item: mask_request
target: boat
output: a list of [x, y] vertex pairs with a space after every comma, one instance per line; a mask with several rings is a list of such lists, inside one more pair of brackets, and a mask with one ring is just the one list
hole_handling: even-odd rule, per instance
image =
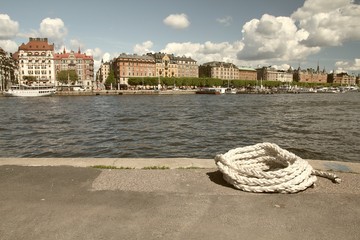
[[237, 94], [237, 90], [234, 88], [227, 88], [225, 91], [226, 94]]
[[321, 87], [323, 88], [318, 88], [317, 91], [319, 93], [338, 93], [341, 91], [337, 88], [331, 87]]
[[219, 95], [225, 93], [225, 89], [221, 88], [200, 88], [194, 93], [199, 94], [208, 94]]
[[9, 89], [4, 91], [4, 96], [13, 97], [34, 97], [51, 96], [55, 94], [57, 89], [53, 86], [44, 85], [46, 86], [40, 86], [18, 85], [14, 85]]

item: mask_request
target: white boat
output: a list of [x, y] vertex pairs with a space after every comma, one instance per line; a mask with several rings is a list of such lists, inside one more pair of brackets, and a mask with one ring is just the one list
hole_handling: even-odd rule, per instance
[[237, 94], [237, 90], [234, 88], [227, 88], [225, 91], [226, 94]]
[[226, 88], [200, 88], [194, 93], [199, 94], [212, 94], [217, 95], [226, 93], [225, 92]]
[[53, 86], [38, 86], [18, 85], [12, 85], [10, 89], [6, 90], [3, 92], [5, 96], [16, 97], [34, 97], [51, 96], [55, 94], [57, 89]]

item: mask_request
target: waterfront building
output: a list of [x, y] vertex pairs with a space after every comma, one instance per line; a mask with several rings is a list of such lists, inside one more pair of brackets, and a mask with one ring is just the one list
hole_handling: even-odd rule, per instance
[[96, 74], [96, 80], [101, 83], [105, 83], [105, 82], [108, 77], [110, 73], [111, 68], [111, 64], [110, 62], [106, 62], [104, 63], [102, 59], [101, 64]]
[[278, 70], [272, 67], [264, 67], [256, 69], [257, 73], [257, 80], [273, 81], [277, 81], [285, 83], [288, 83], [293, 81], [293, 73], [289, 72], [290, 71]]
[[196, 61], [189, 57], [183, 56], [181, 57], [175, 57], [175, 61], [177, 65], [178, 73], [177, 77], [198, 77], [199, 75], [199, 68]]
[[0, 47], [0, 91], [2, 91], [8, 89], [14, 82], [16, 84], [18, 71], [17, 70], [17, 62], [13, 59], [11, 55], [6, 52]]
[[123, 85], [128, 85], [128, 79], [131, 77], [156, 77], [156, 66], [154, 58], [150, 56], [146, 55], [141, 56], [136, 54], [131, 55], [123, 53], [118, 57], [114, 59], [113, 64], [114, 70], [114, 74], [118, 84]]
[[215, 61], [211, 61], [213, 62], [208, 62], [203, 64], [199, 66], [199, 76], [202, 77], [216, 78], [226, 80], [234, 80], [239, 79], [239, 70], [234, 64], [230, 63], [221, 62]]
[[241, 80], [257, 80], [257, 73], [256, 69], [247, 67], [240, 67], [239, 70], [238, 79]]
[[349, 75], [348, 73], [344, 72], [340, 73], [332, 73], [328, 75], [328, 82], [330, 83], [344, 85], [348, 86], [355, 85], [356, 83], [356, 76]]
[[147, 56], [154, 58], [156, 65], [156, 76], [159, 77], [178, 77], [178, 65], [175, 57], [173, 54], [169, 54], [158, 52], [160, 53], [148, 53]]
[[[80, 48], [77, 52], [71, 51], [67, 53], [65, 47], [62, 53], [54, 54], [55, 71], [57, 73], [64, 70], [75, 70], [78, 76], [78, 80], [75, 83], [75, 85], [80, 85], [86, 89], [92, 89], [93, 85], [94, 77], [94, 61], [92, 56], [89, 56], [85, 53], [81, 53]], [[58, 82], [57, 85], [61, 85]]]
[[19, 78], [20, 84], [38, 84], [46, 85], [48, 84], [53, 85], [55, 84], [54, 57], [54, 44], [49, 44], [47, 38], [29, 38], [29, 42], [25, 44], [23, 43], [20, 45], [17, 52], [13, 54], [13, 58], [18, 62]]
[[322, 72], [321, 70], [320, 72], [319, 65], [316, 70], [311, 68], [309, 68], [305, 70], [303, 70], [299, 67], [298, 69], [294, 71], [294, 81], [299, 82], [318, 83], [327, 83], [328, 76], [324, 68]]

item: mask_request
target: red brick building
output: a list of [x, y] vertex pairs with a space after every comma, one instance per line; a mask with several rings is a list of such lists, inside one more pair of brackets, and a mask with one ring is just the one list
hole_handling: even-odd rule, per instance
[[317, 83], [327, 83], [327, 79], [328, 77], [326, 72], [325, 69], [322, 71], [319, 70], [319, 66], [318, 65], [317, 70], [310, 68], [305, 70], [301, 70], [300, 66], [297, 70], [294, 71], [294, 81], [300, 82]]
[[119, 55], [113, 62], [114, 68], [114, 73], [118, 83], [122, 85], [124, 84], [127, 85], [129, 77], [156, 77], [156, 67], [155, 60], [153, 57], [145, 55], [140, 56], [135, 54], [133, 55], [124, 54], [124, 53]]
[[85, 53], [81, 53], [80, 48], [77, 53], [73, 51], [67, 52], [65, 48], [62, 53], [54, 54], [54, 58], [55, 66], [56, 73], [63, 70], [75, 70], [78, 76], [78, 81], [74, 84], [80, 85], [87, 89], [91, 89], [93, 87], [94, 77], [94, 63], [93, 56], [89, 56]]

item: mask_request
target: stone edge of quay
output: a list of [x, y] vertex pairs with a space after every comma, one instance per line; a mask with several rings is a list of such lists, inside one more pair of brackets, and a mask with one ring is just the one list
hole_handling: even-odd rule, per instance
[[[126, 168], [141, 169], [149, 167], [165, 167], [170, 169], [185, 168], [198, 168], [213, 169], [217, 167], [213, 159], [182, 158], [0, 158], [0, 166], [8, 165], [27, 166], [62, 166], [85, 167], [104, 166], [120, 168]], [[331, 171], [349, 173], [360, 173], [360, 163], [322, 160], [310, 160], [306, 159], [314, 169], [325, 171]]]

